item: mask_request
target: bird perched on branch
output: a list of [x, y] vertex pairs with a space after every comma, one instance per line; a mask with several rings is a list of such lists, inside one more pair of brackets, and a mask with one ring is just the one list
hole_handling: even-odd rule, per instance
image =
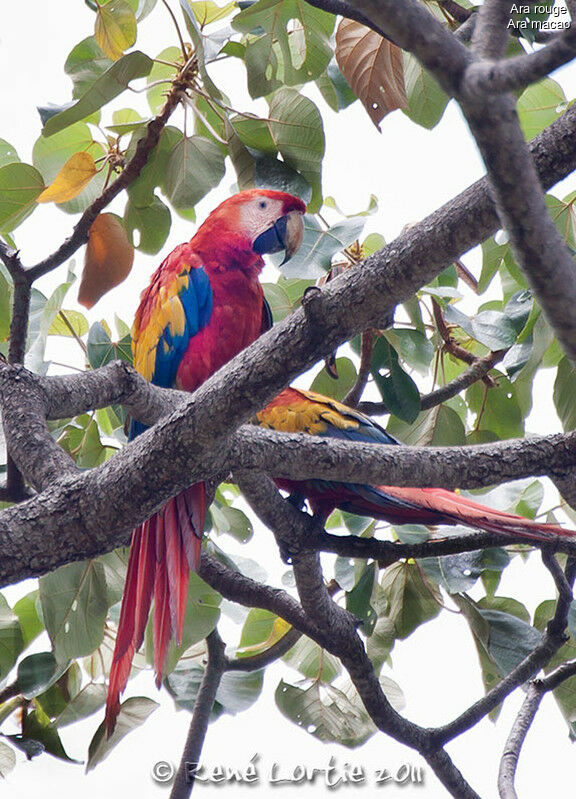
[[[513, 514], [495, 510], [450, 491], [440, 488], [377, 486], [312, 478], [300, 481], [276, 478], [277, 485], [302, 502], [307, 499], [312, 511], [324, 521], [335, 508], [356, 514], [399, 524], [449, 525], [460, 524], [491, 532], [524, 537], [528, 540], [548, 540], [560, 535], [572, 537], [576, 534], [557, 525], [538, 522]], [[367, 416], [335, 400], [310, 391], [287, 388], [255, 417], [259, 426], [281, 432], [309, 434], [357, 442], [396, 445], [400, 443]]]
[[[302, 243], [304, 202], [284, 192], [252, 189], [228, 198], [210, 214], [189, 243], [177, 246], [154, 273], [147, 289], [143, 292], [132, 330], [134, 366], [150, 382], [191, 392], [260, 335], [272, 322], [258, 277], [264, 263], [262, 254], [283, 251], [287, 261]], [[172, 499], [133, 533], [114, 655], [110, 673], [105, 722], [109, 735], [113, 731], [120, 706], [119, 698], [126, 685], [135, 651], [141, 646], [153, 597], [154, 663], [157, 685], [161, 683], [170, 638], [181, 641], [190, 569], [196, 570], [204, 527], [206, 498], [204, 483], [196, 483]], [[146, 426], [132, 420], [128, 437], [133, 440]]]

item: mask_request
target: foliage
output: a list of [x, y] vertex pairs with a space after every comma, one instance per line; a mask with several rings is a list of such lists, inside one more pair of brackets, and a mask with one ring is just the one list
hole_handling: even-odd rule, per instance
[[[0, 233], [11, 243], [19, 225], [43, 203], [54, 202], [66, 213], [81, 214], [136, 151], [149, 121], [124, 105], [127, 87], [146, 79], [151, 116], [162, 110], [166, 88], [177, 76], [188, 75], [187, 129], [167, 125], [152, 156], [122, 197], [123, 213], [99, 215], [91, 230], [80, 288], [80, 302], [89, 307], [130, 272], [134, 249], [156, 254], [167, 242], [174, 213], [194, 220], [196, 204], [222, 181], [228, 163], [234, 168], [238, 187], [272, 187], [301, 195], [308, 203], [303, 246], [282, 276], [264, 288], [276, 322], [299, 306], [304, 289], [350, 267], [384, 243], [381, 234], [364, 235], [365, 216], [377, 209], [377, 200], [369, 197], [369, 209], [346, 217], [322, 189], [325, 105], [339, 112], [359, 98], [367, 112], [366, 123], [378, 126], [386, 114], [399, 107], [414, 123], [432, 129], [442, 116], [449, 99], [414, 58], [350, 20], [335, 27], [334, 16], [294, 0], [267, 0], [225, 4], [180, 0], [179, 19], [186, 41], [183, 51], [176, 36], [149, 55], [133, 49], [144, 15], [164, 13], [153, 1], [111, 0], [95, 7], [94, 31], [70, 49], [64, 68], [74, 83], [70, 105], [39, 109], [43, 125], [30, 164], [21, 162], [14, 144], [0, 140]], [[397, 312], [395, 325], [370, 332], [369, 389], [390, 416], [389, 430], [409, 444], [444, 445], [494, 441], [524, 435], [536, 377], [544, 371], [554, 383], [554, 403], [565, 430], [576, 428], [574, 371], [556, 344], [507, 243], [496, 237], [483, 243], [480, 276], [472, 281], [460, 263], [448, 269]], [[16, 743], [31, 756], [43, 751], [68, 760], [57, 730], [101, 710], [126, 563], [125, 552], [63, 567], [39, 580], [39, 587], [11, 607], [0, 594], [0, 682], [15, 680], [27, 707]], [[550, 608], [538, 608], [534, 620], [518, 601], [497, 594], [501, 573], [523, 553], [508, 548], [393, 564], [380, 572], [375, 562], [338, 558], [330, 566], [347, 608], [360, 620], [368, 651], [385, 691], [397, 708], [402, 704], [402, 689], [385, 674], [394, 647], [427, 623], [435, 624], [451, 598], [470, 628], [487, 690], [537, 643]], [[320, 739], [358, 747], [376, 730], [335, 659], [305, 636], [284, 657], [285, 670], [275, 693], [279, 712]], [[114, 333], [105, 319], [90, 326], [84, 314], [64, 306], [75, 277], [72, 265], [66, 281], [48, 298], [34, 288], [26, 364], [34, 370], [47, 371], [46, 345], [48, 337], [67, 336], [79, 345], [87, 368], [96, 368], [116, 359], [131, 360], [129, 326], [116, 317]], [[197, 579], [192, 581], [182, 647], [171, 650], [166, 686], [179, 707], [191, 709], [204, 668], [193, 647], [217, 626], [222, 598]], [[109, 407], [52, 426], [53, 435], [82, 469], [100, 465], [125, 443], [123, 410]], [[568, 102], [557, 82], [547, 79], [523, 91], [517, 107], [525, 136], [531, 139], [559, 115]], [[480, 381], [442, 404], [422, 410], [422, 398], [432, 386], [449, 383], [466, 369], [453, 344], [475, 359], [497, 349], [506, 351], [489, 384]], [[209, 537], [226, 550], [226, 535], [249, 547], [253, 525], [240, 506], [236, 487], [223, 484], [211, 509]], [[266, 651], [289, 631], [286, 623], [266, 611], [251, 610], [238, 633], [238, 659]], [[107, 741], [96, 720], [88, 767], [93, 769], [130, 730], [143, 723], [156, 706], [149, 698], [137, 697], [124, 701], [117, 732]], [[310, 387], [341, 400], [356, 382], [363, 345], [358, 338], [348, 353], [317, 373]], [[228, 673], [217, 695], [214, 714], [241, 712], [259, 698], [263, 674]], [[245, 72], [250, 98], [261, 98], [258, 112], [232, 106], [225, 90], [210, 78], [210, 63], [221, 58], [234, 58]], [[507, 492], [486, 493], [482, 500], [534, 518], [544, 504], [542, 482], [533, 479]], [[547, 197], [552, 216], [570, 247], [576, 249], [574, 197]], [[13, 285], [7, 271], [0, 269], [0, 348], [7, 351]], [[328, 522], [329, 529], [370, 538], [376, 524], [337, 511]], [[221, 554], [237, 571], [260, 577], [259, 563], [245, 558]], [[574, 720], [574, 704], [564, 685], [554, 693], [570, 725]], [[1, 742], [0, 776], [14, 767], [13, 745]], [[390, 532], [402, 541], [426, 537], [426, 531], [399, 528]], [[51, 651], [28, 651], [43, 630], [49, 635]], [[447, 323], [449, 342], [441, 334], [434, 313]], [[0, 708], [2, 723], [11, 717], [9, 699]]]

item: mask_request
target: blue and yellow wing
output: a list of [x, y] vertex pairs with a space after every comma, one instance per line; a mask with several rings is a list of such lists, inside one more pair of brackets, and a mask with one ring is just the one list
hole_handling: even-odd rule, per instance
[[[180, 271], [166, 278], [159, 269], [156, 278], [144, 295], [132, 329], [132, 345], [135, 369], [149, 381], [163, 387], [172, 387], [183, 356], [191, 339], [210, 322], [213, 298], [209, 277], [202, 267], [191, 268], [184, 264]], [[130, 439], [146, 429], [144, 425], [133, 421], [130, 428]]]
[[257, 421], [260, 426], [283, 432], [312, 434], [368, 443], [377, 443], [397, 446], [398, 441], [370, 419], [361, 413], [331, 398], [306, 390], [287, 388], [263, 410], [257, 416]]

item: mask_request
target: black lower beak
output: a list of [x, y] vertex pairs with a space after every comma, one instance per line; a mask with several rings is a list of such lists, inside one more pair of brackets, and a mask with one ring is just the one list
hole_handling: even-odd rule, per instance
[[253, 243], [253, 249], [256, 253], [261, 254], [274, 253], [286, 249], [287, 216], [286, 215], [276, 220], [273, 226], [269, 228], [258, 236]]

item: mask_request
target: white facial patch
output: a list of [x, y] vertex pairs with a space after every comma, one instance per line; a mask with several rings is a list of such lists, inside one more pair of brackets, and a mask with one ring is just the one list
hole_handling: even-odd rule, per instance
[[272, 227], [275, 221], [284, 215], [284, 206], [282, 201], [263, 196], [264, 197], [258, 197], [241, 206], [239, 215], [240, 227], [243, 232], [253, 241], [262, 233]]

